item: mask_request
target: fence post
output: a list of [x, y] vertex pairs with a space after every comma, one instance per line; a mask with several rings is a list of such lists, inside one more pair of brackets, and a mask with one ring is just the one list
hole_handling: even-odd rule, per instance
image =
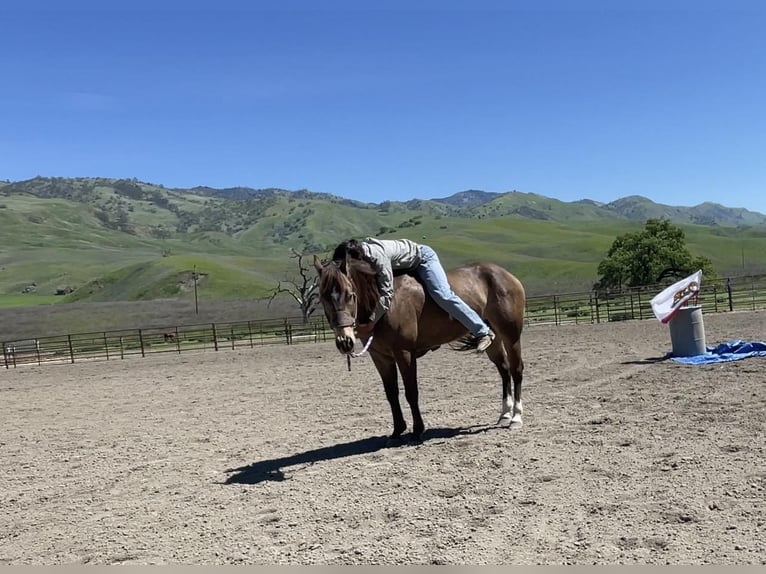
[[596, 293], [595, 298], [596, 319], [596, 323], [600, 325], [600, 307], [598, 293]]
[[233, 351], [235, 348], [235, 341], [234, 326], [232, 325], [230, 326], [231, 342], [231, 347]]
[[75, 363], [73, 349], [71, 333], [70, 335], [67, 335], [68, 341], [68, 346], [70, 355], [70, 359], [71, 363]]
[[641, 297], [641, 293], [640, 290], [637, 294], [639, 310], [639, 320], [643, 320], [643, 313]]
[[180, 342], [180, 338], [178, 328], [176, 325], [175, 330], [175, 338], [177, 350], [178, 353], [182, 352], [181, 351]]
[[553, 298], [554, 320], [554, 324], [558, 326], [560, 324], [559, 320], [558, 303], [558, 299], [556, 295], [554, 295]]
[[142, 331], [141, 329], [138, 329], [138, 333], [140, 345], [141, 353], [142, 357], [145, 357], [145, 352], [143, 336]]
[[3, 347], [3, 351], [5, 368], [9, 370], [8, 350], [5, 342], [2, 343]]
[[213, 338], [214, 350], [218, 352], [218, 343], [216, 327], [215, 323], [212, 323], [212, 330]]
[[727, 289], [728, 295], [729, 311], [733, 311], [733, 300], [731, 283], [730, 278], [727, 278]]
[[249, 338], [250, 348], [253, 348], [253, 339], [252, 326], [251, 321], [247, 321], [248, 329], [248, 334]]
[[107, 361], [108, 359], [109, 361], [109, 351], [106, 330], [103, 334], [104, 342], [104, 347]]
[[630, 296], [630, 301], [631, 315], [631, 319], [634, 320], [635, 319], [635, 315], [634, 302], [633, 294], [631, 291]]

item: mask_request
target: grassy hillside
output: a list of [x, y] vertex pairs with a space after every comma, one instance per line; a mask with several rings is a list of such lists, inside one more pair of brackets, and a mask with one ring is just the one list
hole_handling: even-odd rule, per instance
[[[519, 276], [532, 294], [589, 289], [596, 279], [596, 268], [616, 236], [642, 228], [644, 221], [631, 219], [631, 214], [663, 215], [679, 219], [692, 253], [709, 257], [722, 275], [766, 272], [766, 226], [756, 226], [759, 214], [707, 204], [692, 213], [686, 208], [667, 209], [642, 198], [629, 198], [606, 206], [587, 200], [569, 203], [522, 192], [495, 194], [473, 191], [438, 200], [366, 204], [324, 194], [241, 188], [176, 190], [133, 180], [37, 178], [26, 182], [0, 183], [0, 308], [43, 304], [174, 299], [188, 302], [193, 295], [192, 270], [199, 271], [198, 296], [211, 300], [248, 300], [266, 297], [279, 280], [295, 277], [297, 269], [289, 249], [326, 256], [335, 244], [346, 238], [367, 236], [408, 237], [434, 246], [447, 267], [480, 259], [500, 262]], [[689, 224], [695, 218], [709, 218], [710, 225]], [[720, 223], [734, 220], [751, 223], [734, 226]]]

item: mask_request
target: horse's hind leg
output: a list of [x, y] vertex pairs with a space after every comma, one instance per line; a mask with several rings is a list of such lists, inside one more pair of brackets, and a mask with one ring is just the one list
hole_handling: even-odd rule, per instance
[[510, 373], [513, 381], [512, 398], [512, 410], [511, 425], [520, 426], [523, 424], [522, 417], [523, 412], [522, 399], [522, 385], [524, 365], [522, 358], [521, 347], [521, 340], [517, 338], [510, 347], [508, 354], [510, 361]]
[[383, 383], [385, 394], [391, 409], [393, 420], [393, 432], [390, 438], [395, 439], [399, 437], [406, 429], [406, 423], [403, 416], [400, 404], [396, 363], [392, 357], [381, 355], [371, 352], [370, 355], [381, 377]]
[[508, 421], [515, 427], [523, 425], [522, 416], [523, 411], [521, 399], [521, 388], [523, 368], [523, 363], [521, 359], [521, 348], [520, 341], [516, 340], [510, 347], [510, 352], [506, 352], [506, 345], [493, 345], [487, 352], [489, 357], [495, 365], [501, 377], [502, 399], [502, 408], [498, 424], [504, 421]]
[[511, 419], [512, 405], [512, 397], [511, 378], [507, 353], [502, 345], [494, 345], [487, 350], [487, 355], [496, 367], [501, 378], [502, 403], [501, 410], [501, 414], [498, 420], [498, 424]]

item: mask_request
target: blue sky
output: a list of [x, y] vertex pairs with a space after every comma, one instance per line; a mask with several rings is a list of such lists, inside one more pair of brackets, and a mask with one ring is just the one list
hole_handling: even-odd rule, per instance
[[762, 2], [600, 1], [411, 1], [239, 2], [87, 1], [54, 2], [7, 0], [0, 8], [0, 179], [20, 180], [36, 176], [94, 176], [138, 179], [176, 188], [197, 186], [308, 189], [371, 202], [442, 197], [467, 189], [532, 192], [568, 201], [586, 198], [607, 202], [635, 193], [671, 205], [695, 205], [706, 200], [766, 213], [766, 6]]

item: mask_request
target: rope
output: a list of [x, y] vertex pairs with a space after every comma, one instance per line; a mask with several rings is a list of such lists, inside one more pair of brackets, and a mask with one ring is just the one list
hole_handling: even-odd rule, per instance
[[371, 334], [369, 338], [369, 339], [360, 352], [356, 353], [351, 353], [351, 357], [357, 358], [363, 356], [368, 350], [373, 340], [373, 336]]
[[351, 371], [351, 358], [358, 358], [363, 356], [368, 350], [373, 340], [373, 336], [370, 335], [369, 339], [360, 352], [356, 353], [354, 352], [347, 354], [347, 362], [348, 370]]

